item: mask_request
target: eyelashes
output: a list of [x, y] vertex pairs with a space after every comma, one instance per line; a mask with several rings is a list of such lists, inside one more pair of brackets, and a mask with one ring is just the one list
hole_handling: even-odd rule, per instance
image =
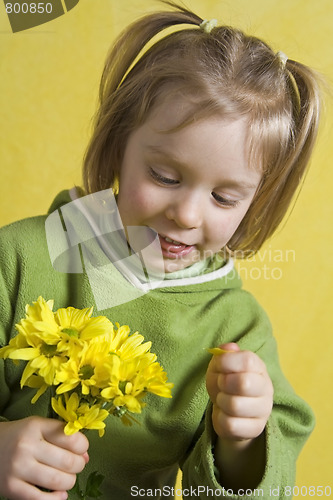
[[214, 192], [211, 193], [216, 202], [226, 207], [236, 207], [239, 203], [239, 201], [237, 200], [233, 200], [225, 198], [221, 196]]
[[175, 179], [170, 178], [163, 176], [154, 170], [153, 168], [149, 167], [149, 172], [152, 178], [159, 182], [160, 183], [166, 185], [175, 185], [179, 183], [179, 181]]
[[[151, 167], [149, 167], [149, 175], [157, 182], [162, 185], [167, 186], [171, 186], [178, 185], [180, 181], [176, 179], [169, 178], [162, 175], [157, 172]], [[226, 198], [214, 192], [210, 192], [215, 201], [221, 206], [227, 208], [231, 208], [235, 207], [239, 204], [239, 200], [234, 200]]]

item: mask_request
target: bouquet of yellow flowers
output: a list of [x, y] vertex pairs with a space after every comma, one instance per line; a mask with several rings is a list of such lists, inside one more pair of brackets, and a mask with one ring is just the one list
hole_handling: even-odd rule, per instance
[[[51, 403], [54, 411], [65, 423], [64, 432], [68, 435], [84, 429], [96, 429], [102, 437], [105, 431], [105, 420], [110, 414], [120, 417], [125, 425], [131, 425], [134, 420], [131, 413], [140, 413], [145, 404], [143, 400], [148, 392], [171, 399], [172, 383], [167, 383], [167, 375], [158, 362], [156, 355], [150, 352], [151, 342], [144, 342], [144, 337], [137, 332], [130, 334], [130, 327], [112, 323], [106, 316], [92, 317], [93, 308], [77, 309], [73, 307], [61, 308], [53, 313], [53, 301], [40, 297], [32, 305], [26, 305], [26, 317], [15, 326], [19, 333], [5, 347], [0, 348], [0, 358], [9, 358], [16, 362], [23, 360], [27, 362], [20, 381], [21, 387], [27, 386], [36, 390], [31, 402], [35, 403], [49, 388], [52, 392]], [[81, 499], [100, 496], [99, 486], [104, 477], [94, 472], [88, 478], [84, 493], [77, 482], [73, 490]]]
[[144, 337], [137, 332], [131, 334], [128, 326], [115, 325], [105, 316], [92, 317], [93, 308], [77, 309], [73, 307], [61, 308], [53, 312], [53, 300], [46, 301], [40, 296], [32, 305], [26, 305], [26, 317], [16, 325], [18, 333], [6, 346], [0, 349], [0, 358], [9, 358], [15, 361], [21, 360], [28, 361], [21, 378], [21, 387], [26, 386], [36, 389], [36, 393], [32, 399], [33, 404], [48, 388], [53, 388], [54, 394], [51, 400], [53, 411], [67, 423], [64, 430], [67, 435], [72, 434], [82, 429], [97, 429], [101, 437], [104, 433], [105, 420], [110, 414], [120, 417], [124, 423], [130, 425], [132, 420], [131, 413], [140, 413], [145, 404], [143, 398], [149, 392], [162, 397], [171, 398], [172, 383], [167, 383], [167, 374], [156, 360], [156, 355], [150, 352], [151, 342], [144, 342]]

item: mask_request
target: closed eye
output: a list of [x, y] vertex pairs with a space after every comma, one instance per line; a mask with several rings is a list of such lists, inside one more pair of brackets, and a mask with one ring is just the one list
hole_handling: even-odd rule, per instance
[[179, 183], [179, 181], [175, 179], [170, 178], [163, 176], [154, 170], [153, 168], [149, 167], [149, 173], [151, 177], [161, 184], [168, 185], [175, 185]]
[[226, 198], [223, 197], [214, 192], [211, 193], [216, 202], [222, 206], [227, 207], [235, 207], [238, 205], [239, 201]]

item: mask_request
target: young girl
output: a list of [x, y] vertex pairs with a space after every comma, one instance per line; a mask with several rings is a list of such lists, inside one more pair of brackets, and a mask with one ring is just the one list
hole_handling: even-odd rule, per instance
[[[188, 10], [170, 3], [174, 10], [145, 16], [124, 32], [107, 58], [100, 89], [100, 103], [93, 136], [85, 157], [83, 190], [75, 189], [59, 194], [49, 212], [62, 215], [67, 231], [76, 227], [74, 218], [66, 220], [67, 206], [102, 191], [102, 198], [116, 196], [117, 209], [131, 245], [130, 230], [134, 226], [157, 236], [165, 278], [154, 282], [146, 294], [144, 273], [126, 272], [112, 257], [114, 233], [103, 239], [97, 229], [89, 245], [81, 244], [82, 269], [57, 266], [47, 243], [58, 241], [45, 216], [20, 221], [1, 229], [0, 270], [0, 343], [5, 346], [15, 334], [15, 324], [24, 316], [25, 306], [41, 296], [55, 301], [55, 308], [71, 306], [79, 308], [94, 306], [94, 311], [140, 332], [150, 341], [174, 388], [172, 399], [148, 398], [148, 406], [138, 417], [140, 425], [125, 428], [118, 419], [109, 417], [104, 439], [79, 433], [65, 437], [62, 423], [51, 418], [49, 398], [46, 394], [31, 406], [31, 389], [19, 389], [22, 367], [0, 360], [0, 496], [18, 500], [66, 499], [79, 471], [84, 478], [96, 469], [104, 475], [103, 498], [121, 500], [137, 497], [172, 498], [178, 467], [182, 469], [183, 496], [203, 499], [216, 497], [241, 498], [289, 498], [283, 488], [293, 486], [296, 459], [315, 422], [311, 410], [294, 392], [280, 370], [275, 342], [267, 316], [250, 294], [243, 290], [230, 256], [256, 252], [278, 227], [301, 181], [313, 147], [318, 124], [319, 96], [316, 79], [311, 69], [271, 50], [264, 42], [235, 29], [204, 20]], [[166, 28], [182, 25], [174, 32], [146, 45]], [[219, 346], [229, 352], [209, 356], [206, 347]], [[87, 214], [88, 223], [93, 227], [96, 215]], [[133, 298], [113, 302], [116, 296]]]

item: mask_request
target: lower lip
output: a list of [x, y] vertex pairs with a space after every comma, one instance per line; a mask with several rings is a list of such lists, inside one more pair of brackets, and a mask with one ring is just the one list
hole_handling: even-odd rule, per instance
[[166, 241], [166, 239], [160, 235], [159, 234], [159, 238], [162, 252], [164, 258], [175, 259], [183, 257], [187, 255], [196, 248], [194, 245], [184, 245], [180, 244], [180, 245]]

